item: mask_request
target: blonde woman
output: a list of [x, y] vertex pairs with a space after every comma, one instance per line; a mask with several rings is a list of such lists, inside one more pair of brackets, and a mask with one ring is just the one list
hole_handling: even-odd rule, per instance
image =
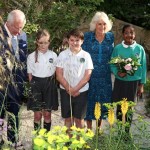
[[[112, 52], [113, 48], [114, 38], [113, 33], [107, 31], [110, 31], [112, 27], [112, 23], [109, 19], [106, 13], [102, 12], [97, 12], [92, 19], [90, 25], [90, 32], [86, 32], [84, 36], [84, 42], [82, 46], [82, 48], [86, 51], [90, 53], [94, 65], [94, 69], [92, 73], [89, 83], [88, 104], [86, 116], [87, 123], [87, 127], [91, 129], [92, 129], [92, 120], [95, 119], [94, 115], [94, 111], [95, 103], [100, 101], [101, 105], [103, 105], [103, 103], [107, 103], [111, 102], [112, 89], [111, 74], [110, 67], [108, 63], [110, 59]], [[100, 119], [99, 122], [99, 126], [101, 126], [101, 120], [106, 118], [107, 110], [104, 106], [102, 106], [101, 110], [102, 110], [102, 114]]]

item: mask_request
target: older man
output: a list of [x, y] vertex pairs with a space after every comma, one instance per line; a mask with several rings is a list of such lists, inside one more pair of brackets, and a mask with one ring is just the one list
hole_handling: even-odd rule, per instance
[[9, 127], [7, 132], [8, 140], [12, 142], [12, 143], [16, 143], [18, 139], [17, 132], [18, 134], [18, 114], [21, 102], [23, 95], [23, 86], [24, 80], [25, 82], [27, 78], [26, 67], [27, 46], [26, 37], [26, 33], [22, 31], [23, 28], [26, 22], [26, 20], [25, 16], [23, 12], [19, 10], [12, 10], [8, 15], [6, 23], [1, 23], [0, 30], [0, 118], [4, 118], [7, 111], [8, 115], [8, 125]]

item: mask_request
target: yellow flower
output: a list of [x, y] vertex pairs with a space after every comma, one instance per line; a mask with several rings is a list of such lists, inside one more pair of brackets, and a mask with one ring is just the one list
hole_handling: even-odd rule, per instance
[[43, 139], [39, 138], [35, 138], [34, 140], [34, 144], [40, 147], [40, 146], [44, 145], [45, 141]]
[[114, 110], [113, 109], [109, 109], [108, 112], [108, 121], [111, 127], [114, 123], [115, 119]]
[[80, 142], [80, 141], [76, 139], [72, 141], [72, 144], [79, 144]]
[[96, 102], [95, 107], [94, 114], [97, 121], [100, 117], [101, 115], [101, 106], [99, 102]]
[[81, 137], [80, 138], [80, 142], [82, 145], [86, 143], [84, 139]]
[[56, 135], [52, 135], [47, 137], [49, 138], [47, 140], [49, 144], [52, 144], [56, 139], [57, 141], [57, 136]]
[[39, 135], [44, 136], [44, 134], [45, 134], [47, 130], [43, 128], [44, 129], [40, 129], [39, 134]]
[[54, 126], [53, 130], [58, 131], [62, 130], [61, 129], [61, 126]]
[[58, 136], [56, 140], [57, 143], [63, 143], [64, 141], [64, 139], [63, 138]]
[[37, 131], [35, 130], [31, 132], [32, 135], [36, 135], [37, 133]]
[[48, 146], [48, 150], [56, 150], [50, 146]]
[[65, 146], [64, 145], [63, 150], [67, 150], [69, 149]]
[[87, 137], [92, 138], [94, 137], [94, 132], [91, 130], [89, 128], [85, 134]]
[[77, 131], [77, 127], [75, 126], [73, 126], [69, 129]]
[[61, 129], [62, 132], [66, 132], [68, 128], [65, 126], [64, 125]]
[[121, 110], [123, 115], [125, 116], [128, 110], [128, 105], [127, 98], [123, 98], [123, 100], [121, 102]]

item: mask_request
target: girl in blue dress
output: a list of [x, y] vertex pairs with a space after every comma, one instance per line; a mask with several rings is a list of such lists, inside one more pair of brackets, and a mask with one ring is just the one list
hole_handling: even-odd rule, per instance
[[90, 32], [86, 32], [84, 38], [84, 42], [82, 46], [82, 48], [86, 51], [90, 53], [94, 65], [94, 69], [92, 73], [89, 83], [88, 104], [86, 116], [87, 124], [87, 128], [92, 129], [92, 120], [95, 119], [94, 114], [95, 104], [96, 102], [100, 102], [101, 106], [102, 106], [101, 110], [102, 112], [101, 117], [99, 121], [99, 127], [101, 126], [102, 120], [103, 119], [105, 118], [107, 113], [107, 109], [103, 106], [102, 105], [105, 103], [110, 103], [111, 101], [112, 92], [112, 88], [111, 73], [109, 63], [112, 52], [114, 43], [114, 37], [113, 33], [107, 31], [110, 31], [112, 27], [112, 23], [104, 12], [97, 12], [92, 19], [91, 23], [90, 24]]

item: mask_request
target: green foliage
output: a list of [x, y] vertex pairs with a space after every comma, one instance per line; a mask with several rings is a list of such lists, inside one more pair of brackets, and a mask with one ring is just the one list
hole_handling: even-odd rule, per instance
[[[126, 129], [130, 126], [128, 122], [124, 123], [122, 121], [116, 120], [115, 123], [111, 129], [109, 126], [105, 127], [105, 130], [100, 130], [99, 134], [98, 143], [98, 150], [119, 150], [137, 150], [148, 149], [150, 148], [149, 141], [150, 134], [149, 131], [150, 123], [143, 120], [144, 119], [140, 116], [138, 116], [137, 120], [132, 123], [134, 126], [135, 127], [130, 129], [130, 133], [126, 132]], [[95, 145], [96, 137], [95, 135], [91, 144], [91, 149], [93, 150], [95, 149]], [[144, 142], [148, 144], [143, 144]]]
[[69, 30], [78, 26], [79, 25], [79, 21], [77, 21], [76, 7], [70, 7], [73, 5], [70, 3], [64, 3], [60, 2], [56, 3], [54, 2], [52, 5], [50, 10], [46, 11], [43, 12], [39, 18], [38, 22], [39, 22], [40, 25], [42, 21], [42, 23], [41, 27], [43, 28], [47, 28], [50, 31], [51, 35], [51, 44], [53, 48], [58, 48], [62, 41], [63, 37], [63, 35], [67, 33], [68, 31]]
[[[100, 132], [98, 141], [99, 145], [99, 149], [97, 150], [134, 150], [138, 149], [138, 145], [134, 144], [133, 139], [131, 135], [126, 133], [124, 130], [125, 127], [120, 126], [120, 129], [119, 126], [117, 126], [112, 129], [108, 129], [109, 134], [103, 133], [101, 133]], [[91, 146], [93, 149], [94, 150], [94, 146], [92, 144]], [[94, 138], [93, 141], [95, 140]]]
[[146, 110], [146, 114], [149, 118], [150, 116], [150, 98], [149, 96], [146, 100], [145, 105]]
[[144, 89], [146, 101], [145, 102], [146, 113], [149, 117], [150, 115], [150, 79], [147, 79], [145, 86], [144, 84]]
[[51, 35], [51, 46], [54, 50], [59, 52], [59, 47], [61, 47], [62, 42], [68, 31], [73, 28], [79, 27], [83, 23], [91, 18], [96, 11], [105, 11], [111, 18], [115, 17], [122, 20], [135, 24], [148, 29], [150, 28], [150, 5], [149, 0], [142, 1], [140, 0], [135, 0], [131, 1], [125, 0], [83, 0], [41, 0], [6, 0], [0, 2], [1, 13], [5, 21], [8, 12], [13, 9], [20, 9], [25, 12], [27, 17], [27, 21], [30, 25], [34, 24], [32, 26], [28, 26], [29, 35], [32, 33], [32, 36], [29, 36], [29, 51], [33, 51], [34, 40], [36, 31], [33, 30], [33, 26], [36, 25], [40, 28], [46, 28], [50, 31]]
[[72, 126], [71, 129], [72, 138], [69, 138], [69, 136], [67, 133], [67, 128], [65, 127], [55, 126], [51, 131], [47, 132], [46, 133], [46, 129], [41, 129], [39, 132], [35, 131], [33, 133], [34, 137], [33, 140], [34, 144], [33, 149], [36, 150], [42, 150], [46, 149], [53, 150], [70, 150], [68, 149], [75, 150], [85, 148], [90, 148], [88, 144], [89, 141], [93, 139], [94, 133], [90, 130], [87, 131], [87, 132], [83, 129], [76, 128], [75, 126]]
[[105, 0], [105, 2], [100, 5], [99, 10], [101, 10], [107, 12], [109, 14], [113, 14], [114, 17], [127, 22], [140, 26], [145, 28], [150, 29], [150, 1], [148, 0], [140, 1], [142, 0], [131, 0], [133, 1], [125, 0]]
[[28, 34], [28, 42], [29, 52], [33, 51], [34, 49], [34, 40], [37, 26], [39, 28], [45, 28], [49, 30], [51, 35], [51, 47], [54, 51], [58, 51], [59, 52], [58, 48], [61, 47], [62, 42], [64, 37], [65, 37], [69, 30], [79, 27], [80, 25], [88, 19], [91, 18], [97, 9], [97, 7], [99, 7], [103, 1], [104, 0], [81, 0], [83, 1], [77, 0], [60, 0], [62, 1], [56, 0], [48, 0], [50, 1], [44, 0], [17, 0], [19, 1], [13, 0], [7, 0], [5, 1], [9, 4], [7, 6], [5, 2], [2, 2], [2, 4], [6, 9], [7, 7], [6, 12], [4, 8], [5, 16], [4, 14], [3, 18], [7, 16], [7, 12], [8, 12], [13, 9], [20, 9], [26, 14], [28, 23], [25, 28], [25, 32], [26, 30]]
[[65, 37], [69, 30], [79, 27], [87, 18], [87, 17], [91, 17], [96, 9], [96, 6], [98, 6], [102, 3], [99, 3], [103, 0], [91, 1], [83, 1], [73, 0], [70, 0], [66, 1], [52, 2], [50, 7], [48, 7], [41, 13], [37, 22], [41, 25], [42, 28], [46, 28], [50, 31], [51, 35], [51, 46], [55, 49], [57, 49], [61, 44], [64, 37]]
[[[14, 149], [12, 147], [13, 143], [7, 139], [6, 135], [8, 134], [6, 134], [7, 128], [7, 124], [5, 124], [4, 119], [1, 119], [0, 117], [0, 149], [3, 150], [10, 150]], [[16, 122], [16, 118], [15, 115], [7, 111], [6, 110], [6, 115], [8, 116], [11, 121], [12, 122], [14, 123], [14, 127], [13, 127], [9, 125], [8, 128], [12, 130], [14, 133], [15, 131], [16, 141], [19, 141], [19, 134], [17, 128]], [[22, 117], [20, 115], [20, 113], [19, 111], [18, 118]], [[18, 120], [19, 122], [19, 129], [20, 127], [20, 119]], [[1, 145], [1, 141], [5, 142], [4, 143], [4, 144]]]
[[[125, 124], [120, 121], [118, 121], [118, 119], [113, 127], [114, 128], [106, 127], [104, 131], [100, 130], [99, 129], [98, 136], [98, 148], [97, 150], [127, 150], [132, 150], [149, 149], [149, 144], [144, 145], [142, 140], [144, 140], [144, 142], [148, 142], [150, 136], [150, 132], [144, 132], [149, 130], [148, 129], [150, 125], [147, 121], [146, 123], [140, 115], [137, 120], [138, 121], [134, 123], [134, 130], [138, 131], [133, 133], [127, 133], [126, 131], [126, 127], [128, 127], [130, 123], [126, 122]], [[38, 133], [37, 131], [33, 131], [33, 136], [34, 134], [33, 141], [34, 145], [33, 146], [34, 150], [43, 150], [47, 149], [54, 150], [84, 150], [90, 149], [92, 150], [96, 150], [95, 143], [97, 139], [96, 134], [94, 135], [89, 129], [86, 133], [84, 129], [79, 129], [73, 126], [72, 129], [72, 138], [68, 138], [70, 137], [66, 134], [67, 129], [65, 126], [61, 127], [59, 126], [55, 126], [52, 130], [48, 132], [47, 133], [45, 129], [41, 129]]]
[[32, 24], [34, 23], [30, 24], [32, 23], [26, 23], [24, 30], [26, 33], [30, 35], [31, 34], [38, 31], [39, 27], [39, 25], [37, 24]]
[[144, 91], [148, 93], [150, 92], [150, 79], [147, 79], [146, 84], [144, 86]]
[[27, 33], [28, 37], [28, 51], [30, 54], [33, 50], [34, 52], [35, 47], [35, 43], [34, 45], [35, 41], [35, 35], [39, 28], [40, 28], [39, 24], [30, 23], [26, 23], [25, 28], [24, 26], [24, 31]]

